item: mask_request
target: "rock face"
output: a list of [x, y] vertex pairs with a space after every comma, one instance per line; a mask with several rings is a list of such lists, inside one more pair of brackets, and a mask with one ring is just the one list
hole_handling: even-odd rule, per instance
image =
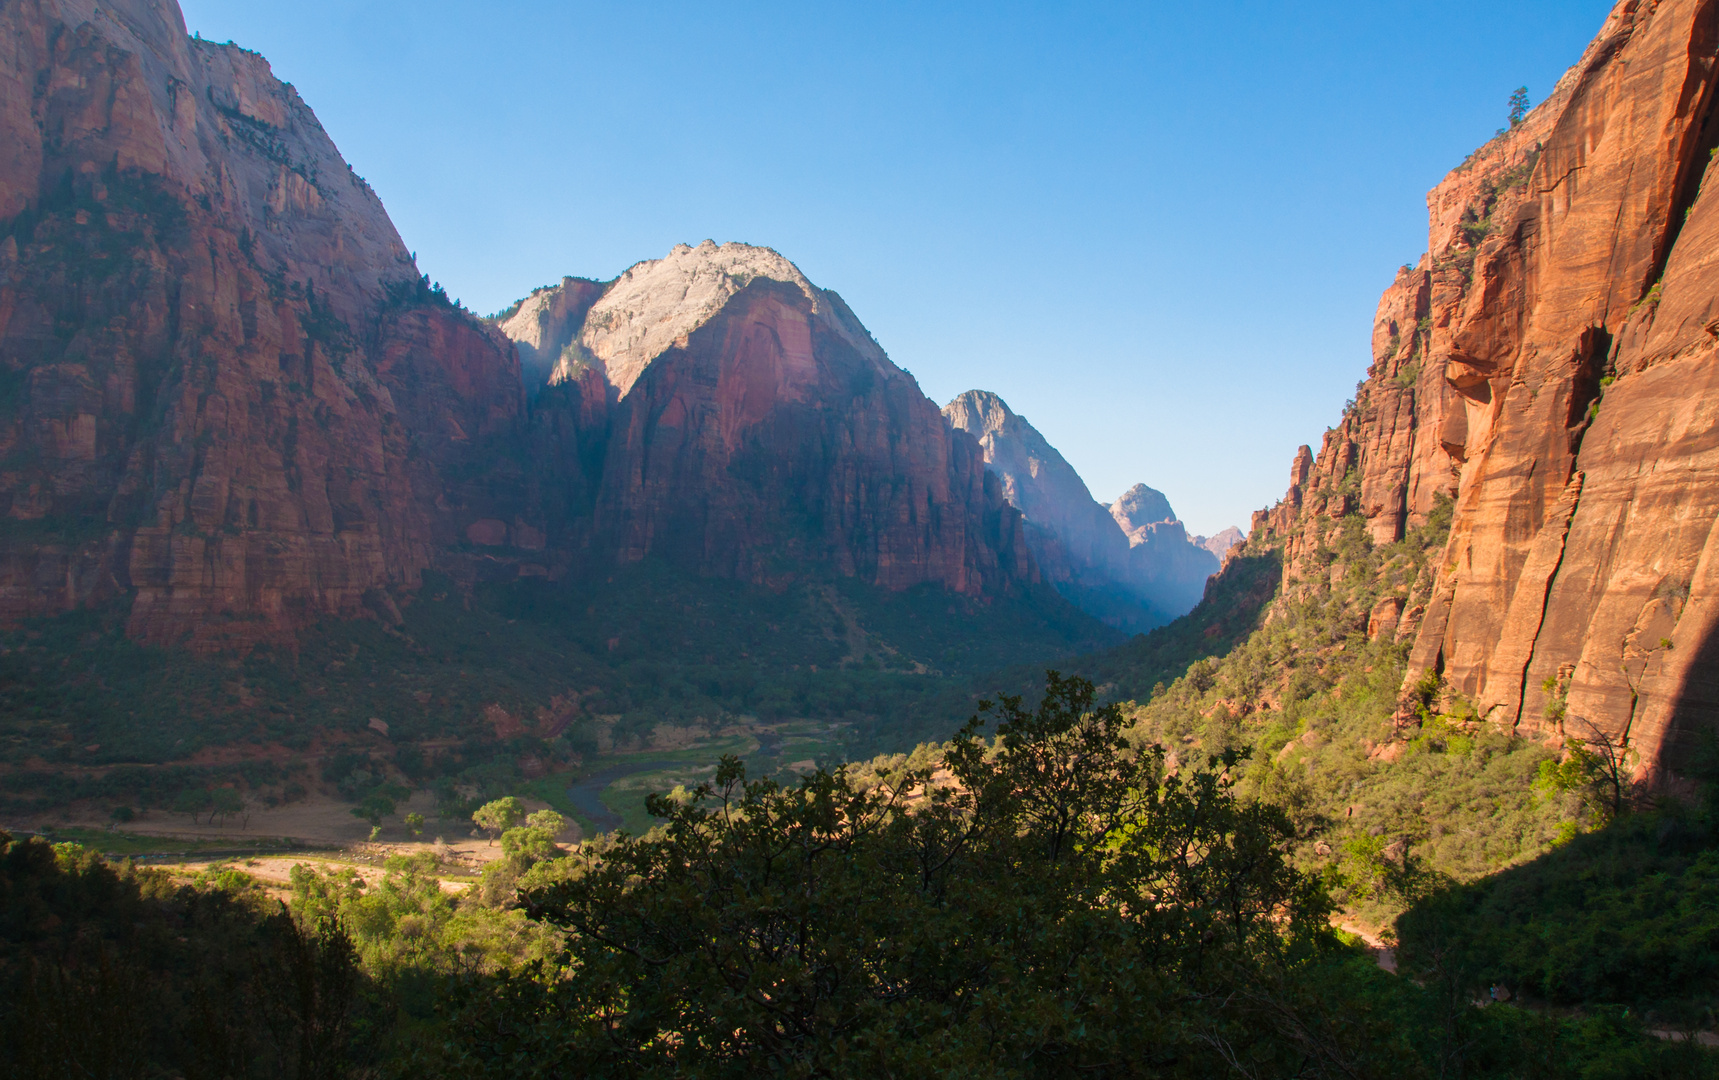
[[1095, 501], [1080, 476], [1031, 424], [1010, 410], [998, 394], [972, 389], [945, 405], [942, 413], [952, 428], [974, 437], [982, 448], [987, 469], [996, 475], [1009, 502], [1022, 512], [1032, 550], [1048, 580], [1058, 584], [1087, 578], [1091, 584], [1115, 581], [1126, 574], [1128, 543], [1102, 505]]
[[515, 354], [506, 340], [426, 289], [374, 193], [343, 161], [310, 110], [253, 52], [189, 39], [172, 0], [22, 0], [0, 9], [0, 619], [47, 613], [132, 590], [134, 637], [212, 648], [291, 640], [293, 631], [315, 617], [358, 613], [384, 587], [414, 584], [436, 547], [461, 529], [458, 492], [444, 490], [438, 470], [516, 425], [524, 409]]
[[1191, 541], [1162, 494], [1140, 484], [1108, 508], [1095, 501], [1077, 473], [1031, 424], [1010, 410], [998, 394], [974, 389], [957, 397], [942, 410], [951, 427], [978, 439], [988, 469], [1000, 479], [1007, 499], [1024, 515], [1027, 543], [1046, 578], [1094, 614], [1126, 629], [1147, 629], [1185, 613], [1199, 602], [1209, 575], [1218, 569], [1218, 559]]
[[1141, 541], [1154, 525], [1175, 520], [1175, 515], [1166, 497], [1161, 493], [1143, 484], [1137, 484], [1117, 499], [1108, 509], [1114, 521], [1132, 541]]
[[1232, 526], [1210, 537], [1198, 536], [1194, 537], [1192, 542], [1210, 552], [1221, 561], [1233, 547], [1246, 539], [1239, 528]]
[[496, 319], [497, 326], [518, 348], [523, 379], [528, 392], [533, 392], [547, 384], [581, 329], [591, 307], [611, 284], [566, 276], [559, 285], [540, 288]]
[[813, 286], [788, 260], [767, 248], [706, 242], [633, 267], [589, 302], [589, 283], [573, 280], [536, 294], [499, 324], [507, 334], [557, 356], [546, 387], [533, 401], [533, 427], [562, 468], [559, 535], [567, 537], [575, 557], [625, 563], [659, 555], [706, 573], [770, 583], [819, 565], [896, 590], [930, 583], [971, 595], [1010, 590], [1038, 579], [1019, 521], [973, 438], [951, 431], [911, 377], [893, 364], [837, 294]]
[[837, 296], [817, 289], [776, 253], [742, 246], [683, 248], [608, 285], [570, 278], [521, 302], [495, 326], [469, 315], [421, 277], [373, 191], [346, 165], [311, 111], [256, 53], [188, 38], [173, 0], [21, 0], [0, 9], [0, 622], [128, 597], [134, 638], [207, 650], [293, 645], [298, 631], [320, 617], [396, 612], [389, 590], [414, 588], [431, 564], [465, 575], [550, 575], [662, 553], [706, 572], [768, 582], [816, 563], [896, 589], [928, 583], [988, 596], [1036, 579], [1018, 520], [971, 439], [953, 435], [910, 377], [892, 365]]
[[1129, 563], [1130, 579], [1137, 589], [1179, 616], [1192, 609], [1202, 598], [1208, 578], [1219, 569], [1219, 558], [1190, 538], [1183, 523], [1175, 515], [1164, 494], [1141, 484], [1124, 493], [1110, 508], [1110, 515], [1127, 537], [1130, 545]]
[[1625, 0], [1546, 102], [1451, 173], [1430, 195], [1430, 255], [1400, 271], [1378, 308], [1369, 380], [1315, 458], [1303, 447], [1285, 500], [1254, 523], [1287, 539], [1286, 585], [1317, 588], [1320, 543], [1345, 515], [1360, 514], [1376, 543], [1389, 543], [1454, 499], [1452, 532], [1436, 586], [1412, 602], [1397, 633], [1415, 632], [1409, 682], [1435, 670], [1495, 724], [1550, 733], [1559, 726], [1550, 698], [1566, 697], [1562, 731], [1573, 737], [1626, 740], [1642, 770], [1677, 769], [1697, 732], [1719, 721], [1719, 267], [1719, 194], [1703, 184], [1719, 140], [1719, 7], [1705, 0]]

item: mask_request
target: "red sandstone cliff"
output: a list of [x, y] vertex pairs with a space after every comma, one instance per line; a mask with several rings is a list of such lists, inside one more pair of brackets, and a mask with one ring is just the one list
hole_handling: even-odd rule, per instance
[[253, 52], [189, 39], [173, 0], [25, 0], [0, 7], [0, 622], [128, 597], [134, 638], [211, 649], [283, 644], [317, 618], [392, 611], [389, 589], [414, 587], [433, 562], [465, 574], [548, 575], [662, 553], [704, 572], [768, 581], [813, 562], [895, 589], [931, 582], [967, 593], [992, 593], [1035, 579], [1018, 522], [971, 441], [953, 437], [910, 377], [891, 364], [837, 296], [814, 288], [776, 254], [746, 247], [682, 249], [609, 285], [570, 279], [519, 304], [499, 330], [458, 309], [420, 277], [374, 192], [346, 165], [308, 107]]
[[293, 631], [315, 617], [359, 613], [382, 587], [413, 584], [437, 547], [461, 529], [462, 495], [443, 488], [437, 469], [514, 426], [524, 405], [514, 351], [502, 337], [428, 293], [373, 191], [345, 164], [310, 110], [253, 52], [189, 39], [172, 0], [20, 0], [0, 7], [0, 619], [47, 613], [132, 591], [131, 633], [142, 640], [216, 647], [290, 641]]
[[503, 329], [534, 351], [556, 355], [549, 386], [534, 398], [532, 423], [542, 459], [559, 461], [562, 479], [556, 506], [565, 517], [557, 532], [575, 546], [575, 557], [626, 563], [655, 555], [707, 573], [769, 583], [820, 566], [895, 590], [930, 583], [972, 595], [1008, 590], [1037, 579], [1019, 523], [974, 439], [948, 430], [938, 409], [882, 351], [838, 295], [813, 286], [792, 264], [770, 249], [706, 242], [633, 267], [592, 301], [589, 283], [574, 279], [535, 294], [500, 322]]
[[1379, 305], [1369, 377], [1315, 459], [1303, 447], [1286, 500], [1255, 522], [1286, 540], [1286, 587], [1313, 588], [1323, 569], [1311, 555], [1344, 514], [1363, 514], [1376, 542], [1389, 542], [1426, 516], [1440, 495], [1455, 497], [1454, 525], [1437, 582], [1406, 614], [1405, 631], [1416, 633], [1408, 681], [1434, 669], [1494, 723], [1534, 730], [1549, 727], [1546, 684], [1567, 688], [1567, 732], [1585, 737], [1591, 724], [1635, 747], [1641, 767], [1674, 766], [1692, 732], [1719, 721], [1719, 194], [1704, 187], [1719, 136], [1715, 91], [1719, 4], [1711, 0], [1623, 0], [1579, 62], [1523, 123], [1486, 145], [1430, 193], [1430, 255], [1401, 271]]

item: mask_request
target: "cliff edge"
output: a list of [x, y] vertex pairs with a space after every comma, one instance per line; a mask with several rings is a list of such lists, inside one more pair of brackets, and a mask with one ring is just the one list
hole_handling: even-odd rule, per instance
[[1640, 770], [1676, 769], [1696, 734], [1719, 722], [1719, 196], [1704, 187], [1719, 140], [1715, 79], [1719, 50], [1719, 5], [1697, 0], [1625, 1], [1546, 101], [1455, 170], [1429, 195], [1429, 255], [1400, 271], [1378, 307], [1368, 379], [1316, 455], [1302, 447], [1284, 501], [1255, 517], [1255, 529], [1285, 541], [1285, 588], [1318, 589], [1329, 536], [1346, 515], [1361, 515], [1375, 543], [1395, 540], [1447, 498], [1454, 500], [1453, 528], [1435, 583], [1411, 599], [1402, 630], [1414, 640], [1405, 690], [1434, 674], [1495, 725], [1627, 743]]

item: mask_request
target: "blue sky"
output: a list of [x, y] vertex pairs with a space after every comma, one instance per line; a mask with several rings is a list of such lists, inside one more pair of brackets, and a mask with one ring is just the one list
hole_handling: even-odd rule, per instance
[[1212, 533], [1282, 496], [1295, 446], [1317, 442], [1365, 371], [1372, 313], [1395, 268], [1425, 250], [1425, 191], [1504, 122], [1510, 90], [1525, 83], [1537, 103], [1588, 43], [1611, 6], [1603, 0], [1210, 1], [1191, 3], [699, 3], [182, 0], [189, 29], [262, 52], [311, 104], [348, 159], [377, 189], [422, 269], [482, 313], [568, 274], [607, 278], [680, 242], [737, 240], [775, 247], [849, 302], [887, 351], [940, 403], [973, 386], [998, 391], [1060, 449], [1104, 501], [1140, 480], [1162, 489], [1194, 531]]

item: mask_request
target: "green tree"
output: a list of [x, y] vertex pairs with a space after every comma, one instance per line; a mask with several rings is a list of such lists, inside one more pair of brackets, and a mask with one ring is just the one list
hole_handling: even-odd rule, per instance
[[413, 836], [418, 837], [422, 835], [425, 819], [421, 813], [413, 812], [406, 815], [404, 821]]
[[210, 802], [211, 820], [219, 815], [224, 825], [227, 819], [243, 812], [245, 808], [245, 803], [238, 791], [231, 787], [222, 786], [210, 792]]
[[502, 838], [503, 852], [523, 854], [538, 862], [558, 856], [562, 852], [554, 842], [566, 825], [565, 818], [553, 809], [544, 809], [528, 815], [523, 826], [508, 831]]
[[495, 838], [516, 825], [525, 817], [524, 807], [516, 797], [509, 796], [487, 803], [472, 814], [472, 821], [491, 835], [492, 845]]
[[522, 825], [507, 830], [501, 837], [503, 857], [485, 866], [478, 894], [482, 902], [495, 907], [511, 906], [514, 902], [516, 886], [533, 868], [560, 858], [566, 853], [556, 844], [556, 838], [565, 826], [565, 819], [557, 812], [547, 809], [531, 813]]
[[1509, 123], [1512, 128], [1518, 126], [1525, 118], [1531, 107], [1528, 89], [1524, 86], [1513, 91], [1509, 100]]
[[388, 794], [380, 790], [373, 790], [365, 795], [360, 804], [351, 810], [352, 815], [368, 822], [375, 828], [379, 828], [383, 820], [395, 812], [396, 804]]
[[217, 1077], [245, 1080], [286, 1077], [325, 1080], [351, 1075], [364, 1063], [362, 1046], [353, 1046], [353, 1023], [367, 1008], [351, 942], [333, 920], [296, 921], [262, 896], [248, 876], [230, 867], [214, 868], [190, 880], [113, 863], [79, 846], [15, 840], [0, 831], [0, 1079], [55, 1080], [77, 1077]]
[[184, 813], [189, 815], [193, 824], [197, 823], [199, 814], [214, 807], [214, 798], [207, 789], [188, 789], [180, 791], [175, 797], [172, 807], [173, 813]]
[[1542, 761], [1533, 787], [1543, 795], [1575, 794], [1589, 814], [1591, 827], [1604, 828], [1627, 811], [1634, 786], [1632, 779], [1634, 752], [1624, 741], [1585, 719], [1577, 717], [1572, 721], [1588, 728], [1588, 739], [1566, 738], [1564, 759]]
[[510, 993], [537, 1000], [534, 1022], [515, 1026], [508, 1052], [530, 1055], [547, 1072], [576, 1066], [593, 1074], [740, 1076], [763, 1070], [799, 1075], [1067, 1075], [1118, 1072], [1121, 1061], [1151, 1072], [1176, 1060], [1206, 1060], [1216, 1068], [1234, 1051], [1273, 1071], [1258, 1023], [1222, 1016], [1218, 1003], [1329, 940], [1322, 894], [1284, 859], [1291, 826], [1278, 810], [1237, 801], [1230, 788], [1233, 753], [1198, 769], [1171, 770], [1163, 748], [1131, 749], [1119, 709], [1094, 707], [1092, 684], [1051, 675], [1041, 707], [1029, 713], [1015, 697], [981, 707], [997, 723], [994, 743], [977, 716], [945, 753], [947, 776], [926, 768], [901, 771], [862, 791], [843, 770], [820, 770], [792, 788], [752, 779], [732, 756], [685, 803], [653, 796], [649, 810], [667, 823], [652, 835], [579, 848], [558, 881], [525, 892], [528, 911], [569, 933], [565, 977], [535, 991], [517, 982]]

